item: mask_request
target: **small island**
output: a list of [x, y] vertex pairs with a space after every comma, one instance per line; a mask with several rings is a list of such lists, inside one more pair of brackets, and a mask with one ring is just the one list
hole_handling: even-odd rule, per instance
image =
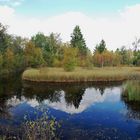
[[76, 67], [74, 71], [66, 71], [62, 68], [57, 68], [46, 67], [42, 68], [32, 68], [25, 71], [22, 76], [22, 79], [26, 81], [37, 82], [41, 82], [58, 83], [63, 82], [67, 83], [76, 82], [120, 82], [125, 80], [136, 79], [140, 79], [140, 68], [138, 67], [113, 67], [97, 68], [97, 67], [90, 69], [78, 67]]

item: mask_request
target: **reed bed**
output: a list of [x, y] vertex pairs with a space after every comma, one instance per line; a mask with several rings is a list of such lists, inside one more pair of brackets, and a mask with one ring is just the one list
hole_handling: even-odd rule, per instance
[[91, 82], [89, 81], [93, 82], [103, 81], [105, 82], [110, 81], [122, 81], [132, 79], [136, 79], [140, 80], [140, 67], [112, 67], [96, 68], [89, 69], [78, 67], [73, 71], [71, 72], [67, 72], [62, 68], [55, 68], [46, 67], [42, 68], [34, 69], [35, 68], [28, 69], [23, 73], [22, 78], [24, 80], [36, 82]]

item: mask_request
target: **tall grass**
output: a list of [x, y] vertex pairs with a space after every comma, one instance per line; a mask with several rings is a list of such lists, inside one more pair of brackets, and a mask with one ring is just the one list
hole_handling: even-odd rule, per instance
[[124, 88], [123, 96], [125, 96], [128, 102], [129, 101], [140, 101], [140, 81], [129, 81], [125, 83]]
[[33, 69], [29, 69], [24, 72], [22, 78], [24, 80], [30, 81], [45, 82], [79, 82], [96, 81], [94, 82], [103, 81], [121, 81], [131, 79], [140, 79], [140, 68], [138, 67], [114, 67], [96, 68], [88, 69], [77, 67], [74, 71], [70, 72], [67, 72], [62, 69], [64, 68], [49, 68], [45, 67], [43, 68]]

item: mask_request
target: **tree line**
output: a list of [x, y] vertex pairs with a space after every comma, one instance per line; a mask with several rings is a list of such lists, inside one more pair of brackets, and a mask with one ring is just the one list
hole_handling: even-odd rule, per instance
[[139, 51], [140, 43], [140, 39], [136, 39], [133, 43], [133, 48], [128, 49], [124, 46], [113, 51], [108, 50], [105, 41], [103, 40], [98, 44], [95, 47], [94, 51], [92, 52], [87, 48], [86, 42], [79, 26], [76, 26], [73, 31], [70, 42], [62, 42], [59, 34], [52, 33], [48, 36], [47, 36], [40, 32], [30, 38], [23, 38], [19, 36], [11, 35], [7, 33], [7, 27], [0, 23], [0, 74], [2, 75], [19, 72], [23, 70], [28, 67], [41, 67], [45, 66], [52, 67], [64, 67], [65, 71], [70, 71], [74, 70], [75, 66], [86, 67], [90, 68], [94, 66], [98, 67], [111, 66], [122, 66], [126, 65], [131, 66], [140, 66], [140, 49]]

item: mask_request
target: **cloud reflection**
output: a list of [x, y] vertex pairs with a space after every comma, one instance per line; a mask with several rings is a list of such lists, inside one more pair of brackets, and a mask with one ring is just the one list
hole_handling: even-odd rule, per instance
[[[74, 102], [75, 101], [74, 97], [72, 98], [73, 102], [72, 103], [74, 104], [68, 104], [67, 100], [66, 99], [66, 94], [64, 91], [60, 91], [61, 96], [59, 97], [59, 101], [52, 101], [49, 99], [45, 99], [41, 102], [38, 101], [36, 96], [35, 96], [31, 99], [29, 99], [23, 96], [19, 99], [15, 96], [14, 95], [11, 99], [7, 100], [7, 105], [12, 106], [14, 107], [19, 105], [25, 103], [34, 108], [36, 107], [47, 106], [53, 109], [62, 111], [69, 114], [77, 114], [82, 112], [89, 108], [91, 106], [97, 103], [110, 102], [116, 102], [120, 100], [121, 87], [116, 87], [114, 88], [107, 88], [105, 89], [103, 94], [100, 93], [102, 92], [98, 89], [92, 88], [87, 88], [82, 95], [81, 101], [80, 101], [78, 106], [77, 108], [75, 107]], [[77, 96], [76, 97], [77, 99]]]

